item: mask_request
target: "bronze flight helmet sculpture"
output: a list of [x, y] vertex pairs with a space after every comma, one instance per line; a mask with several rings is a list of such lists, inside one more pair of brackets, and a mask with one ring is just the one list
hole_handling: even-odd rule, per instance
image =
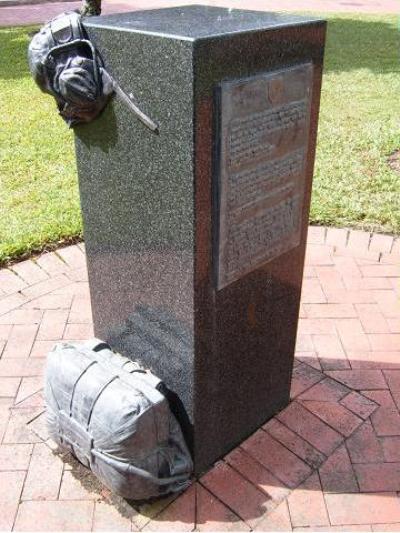
[[125, 93], [116, 81], [110, 75], [105, 68], [103, 60], [86, 33], [82, 20], [82, 15], [99, 15], [101, 11], [101, 0], [86, 0], [80, 12], [74, 11], [63, 13], [45, 24], [33, 37], [28, 50], [28, 60], [31, 73], [35, 81], [41, 90], [51, 95], [55, 98], [60, 114], [70, 127], [76, 124], [90, 122], [100, 114], [114, 93], [125, 103], [146, 126], [154, 132], [158, 132], [158, 127], [153, 120], [140, 110], [138, 106], [133, 102], [133, 96]]

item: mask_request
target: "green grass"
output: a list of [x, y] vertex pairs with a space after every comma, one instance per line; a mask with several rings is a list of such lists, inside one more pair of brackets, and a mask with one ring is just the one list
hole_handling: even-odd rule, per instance
[[27, 47], [33, 28], [0, 29], [0, 32], [0, 185], [0, 262], [40, 248], [46, 243], [54, 243], [68, 237], [80, 235], [82, 225], [80, 212], [73, 144], [73, 134], [59, 117], [53, 99], [41, 93], [32, 80], [27, 67], [26, 54]]
[[[328, 15], [329, 23], [319, 131], [319, 137], [311, 213], [311, 220], [315, 223], [339, 226], [348, 226], [400, 234], [400, 176], [391, 170], [387, 163], [387, 156], [400, 146], [400, 97], [399, 38], [395, 16], [337, 15]], [[26, 50], [32, 28], [0, 29], [0, 111], [1, 115], [0, 138], [0, 263], [67, 238], [81, 235], [81, 221], [73, 146], [73, 135], [57, 115], [53, 100], [39, 91], [31, 80], [26, 63]]]
[[328, 19], [328, 34], [321, 106], [317, 154], [311, 213], [312, 222], [326, 225], [349, 226], [400, 234], [400, 176], [391, 170], [387, 163], [387, 156], [400, 147], [400, 91], [399, 34], [395, 16], [332, 15]]

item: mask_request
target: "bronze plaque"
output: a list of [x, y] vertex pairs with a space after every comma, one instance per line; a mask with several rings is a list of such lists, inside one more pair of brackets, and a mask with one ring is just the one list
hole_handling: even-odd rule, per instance
[[259, 75], [245, 79], [221, 82], [217, 92], [218, 103], [217, 152], [216, 168], [218, 175], [217, 201], [219, 225], [216, 245], [217, 287], [222, 288], [265, 263], [299, 245], [305, 181], [305, 169], [308, 145], [313, 68], [311, 63], [301, 65]]

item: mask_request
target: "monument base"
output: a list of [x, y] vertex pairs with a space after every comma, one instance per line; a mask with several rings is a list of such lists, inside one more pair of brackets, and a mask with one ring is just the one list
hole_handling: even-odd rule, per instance
[[95, 333], [122, 353], [151, 369], [169, 388], [193, 454], [196, 473], [200, 473], [233, 448], [288, 403], [300, 299], [315, 148], [326, 22], [305, 17], [201, 6], [188, 6], [89, 18], [84, 25], [104, 60], [107, 69], [126, 93], [133, 93], [136, 104], [159, 125], [156, 134], [139, 121], [116, 98], [97, 121], [75, 129], [79, 178]]

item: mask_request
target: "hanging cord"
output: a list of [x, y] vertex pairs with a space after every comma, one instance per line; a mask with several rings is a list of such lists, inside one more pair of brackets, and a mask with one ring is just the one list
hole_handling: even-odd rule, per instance
[[158, 125], [135, 104], [132, 99], [134, 95], [125, 93], [117, 82], [113, 78], [113, 88], [115, 93], [130, 109], [130, 110], [134, 112], [141, 122], [145, 125], [152, 131], [158, 133]]

